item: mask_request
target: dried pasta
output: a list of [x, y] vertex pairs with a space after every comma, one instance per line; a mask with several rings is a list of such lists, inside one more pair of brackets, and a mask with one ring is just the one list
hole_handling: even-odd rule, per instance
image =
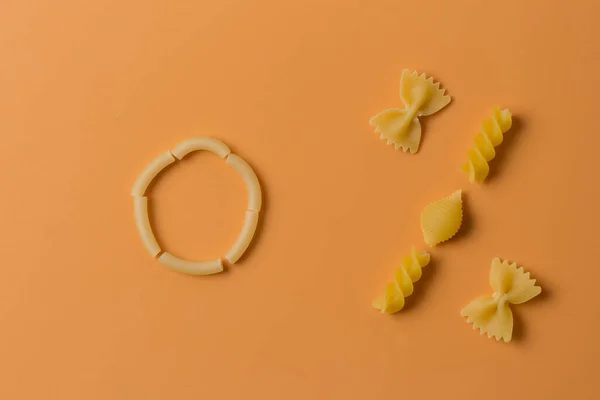
[[233, 167], [242, 177], [245, 183], [248, 193], [248, 209], [251, 210], [260, 211], [262, 204], [262, 197], [260, 185], [256, 174], [246, 161], [234, 154], [228, 154], [226, 161], [227, 165]]
[[255, 233], [258, 222], [258, 211], [252, 210], [247, 210], [243, 227], [235, 243], [224, 257], [232, 264], [238, 261], [248, 247]]
[[192, 262], [178, 258], [167, 252], [164, 252], [158, 259], [159, 263], [173, 270], [191, 275], [205, 275], [218, 273], [223, 271], [223, 265], [221, 259], [217, 259], [212, 261], [200, 262]]
[[451, 100], [450, 96], [445, 94], [445, 90], [440, 88], [439, 82], [435, 83], [431, 77], [427, 78], [424, 73], [419, 75], [416, 71], [404, 70], [401, 77], [400, 96], [405, 106], [403, 109], [395, 108], [385, 110], [375, 116], [370, 120], [370, 124], [375, 127], [375, 131], [381, 134], [381, 139], [386, 139], [388, 145], [394, 144], [396, 150], [401, 147], [404, 152], [417, 153], [421, 138], [421, 127], [418, 117], [430, 115], [445, 107]]
[[148, 213], [148, 197], [134, 197], [134, 210], [136, 225], [144, 246], [152, 257], [155, 257], [162, 251], [155, 237], [150, 224]]
[[421, 227], [425, 243], [430, 246], [434, 246], [439, 243], [449, 240], [457, 233], [461, 225], [463, 213], [462, 208], [461, 190], [457, 190], [451, 195], [445, 198], [433, 202], [425, 207], [421, 215]]
[[494, 107], [492, 118], [484, 120], [481, 132], [475, 136], [473, 148], [468, 151], [468, 162], [461, 167], [462, 171], [468, 173], [470, 182], [474, 182], [483, 183], [489, 173], [489, 163], [495, 156], [495, 147], [502, 143], [503, 139], [503, 134], [509, 130], [512, 124], [512, 117], [511, 112], [507, 109], [500, 110], [499, 107]]
[[132, 189], [131, 194], [133, 196], [141, 197], [145, 195], [146, 190], [152, 181], [162, 170], [175, 161], [175, 157], [168, 151], [159, 156], [151, 162], [149, 163], [136, 180]]
[[223, 271], [223, 263], [221, 259], [205, 262], [194, 262], [180, 259], [167, 252], [159, 253], [163, 251], [158, 243], [152, 230], [148, 215], [148, 198], [144, 196], [147, 188], [155, 177], [167, 166], [182, 159], [188, 154], [194, 151], [203, 150], [211, 151], [223, 159], [240, 174], [246, 185], [249, 194], [248, 207], [244, 224], [239, 236], [224, 258], [232, 264], [239, 260], [247, 249], [254, 235], [258, 222], [259, 214], [262, 204], [262, 197], [260, 184], [256, 175], [250, 166], [240, 157], [231, 153], [230, 149], [223, 143], [215, 139], [207, 137], [199, 137], [186, 140], [175, 146], [171, 152], [167, 151], [151, 162], [136, 179], [131, 193], [134, 197], [134, 210], [136, 225], [144, 246], [153, 258], [159, 255], [158, 262], [176, 271], [194, 275], [200, 275], [211, 274]]
[[512, 263], [495, 258], [492, 262], [490, 277], [490, 284], [494, 292], [492, 296], [483, 296], [473, 301], [461, 311], [461, 315], [467, 318], [467, 323], [473, 323], [473, 329], [479, 329], [481, 334], [487, 333], [488, 338], [494, 337], [498, 340], [502, 339], [506, 342], [511, 341], [513, 328], [513, 315], [508, 304], [521, 304], [533, 298], [541, 293], [541, 287], [535, 285], [536, 280], [530, 278], [530, 274], [525, 272], [522, 267], [518, 268], [516, 263]]
[[393, 314], [399, 311], [405, 306], [405, 297], [409, 296], [414, 292], [414, 287], [413, 283], [419, 280], [422, 274], [422, 268], [429, 264], [430, 260], [430, 255], [426, 252], [417, 252], [413, 247], [410, 255], [403, 257], [400, 267], [394, 272], [394, 280], [386, 286], [385, 293], [373, 302], [373, 307], [379, 309], [383, 313]]
[[180, 160], [190, 153], [195, 151], [202, 150], [210, 151], [222, 158], [227, 157], [231, 152], [229, 148], [222, 142], [213, 138], [207, 137], [194, 137], [196, 138], [191, 138], [184, 141], [175, 146], [171, 151], [172, 154]]

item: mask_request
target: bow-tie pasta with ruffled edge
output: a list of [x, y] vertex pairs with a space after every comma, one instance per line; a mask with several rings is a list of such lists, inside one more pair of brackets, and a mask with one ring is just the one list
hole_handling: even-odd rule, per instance
[[445, 198], [433, 202], [425, 207], [421, 215], [421, 227], [425, 243], [430, 246], [434, 246], [439, 243], [444, 242], [452, 238], [457, 233], [461, 226], [463, 214], [462, 207], [461, 190], [457, 190], [451, 195]]
[[525, 272], [522, 267], [518, 268], [516, 263], [508, 263], [497, 258], [492, 261], [490, 277], [490, 284], [494, 292], [492, 296], [483, 296], [473, 301], [461, 311], [461, 315], [467, 318], [467, 323], [473, 323], [473, 329], [479, 329], [481, 334], [487, 333], [488, 338], [494, 337], [498, 340], [502, 339], [506, 342], [511, 341], [513, 328], [513, 315], [508, 304], [521, 304], [533, 298], [541, 293], [541, 287], [535, 285], [536, 280], [530, 278], [530, 274]]
[[382, 313], [392, 314], [401, 310], [405, 304], [405, 298], [411, 295], [414, 291], [414, 287], [413, 283], [419, 280], [422, 275], [422, 268], [429, 264], [430, 260], [430, 255], [426, 252], [417, 252], [413, 247], [410, 255], [403, 257], [400, 267], [394, 272], [394, 280], [386, 286], [384, 295], [380, 297], [373, 302], [373, 307], [381, 310]]
[[405, 106], [405, 109], [395, 108], [387, 109], [376, 115], [370, 120], [370, 124], [376, 128], [376, 132], [381, 134], [381, 139], [387, 139], [387, 145], [394, 144], [396, 150], [402, 146], [403, 152], [417, 153], [421, 138], [421, 127], [418, 117], [430, 115], [442, 109], [451, 101], [451, 97], [445, 94], [445, 90], [440, 88], [439, 82], [435, 83], [431, 77], [427, 78], [424, 73], [419, 75], [416, 71], [404, 70], [401, 77], [400, 96]]

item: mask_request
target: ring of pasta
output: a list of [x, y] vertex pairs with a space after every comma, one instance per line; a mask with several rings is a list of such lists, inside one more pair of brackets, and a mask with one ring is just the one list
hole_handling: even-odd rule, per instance
[[158, 257], [158, 261], [165, 266], [179, 272], [194, 275], [204, 275], [217, 273], [223, 271], [223, 262], [221, 258], [209, 261], [197, 262], [184, 260], [162, 250], [155, 237], [150, 224], [148, 212], [148, 199], [145, 195], [148, 187], [155, 177], [167, 166], [182, 159], [191, 152], [203, 150], [212, 152], [224, 160], [240, 174], [245, 183], [248, 193], [248, 206], [246, 212], [244, 224], [238, 237], [224, 258], [232, 264], [239, 260], [247, 249], [254, 235], [258, 222], [259, 213], [262, 205], [262, 197], [260, 185], [257, 176], [249, 165], [240, 157], [232, 153], [228, 147], [220, 141], [209, 137], [198, 137], [186, 140], [176, 145], [173, 149], [162, 154], [149, 163], [135, 181], [131, 194], [134, 198], [134, 212], [136, 225], [144, 246], [153, 258]]

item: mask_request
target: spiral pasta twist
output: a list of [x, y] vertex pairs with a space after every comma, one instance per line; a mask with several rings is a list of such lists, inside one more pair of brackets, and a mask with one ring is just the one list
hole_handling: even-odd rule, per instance
[[410, 256], [408, 255], [402, 258], [401, 265], [395, 272], [393, 282], [387, 285], [384, 294], [373, 302], [373, 307], [381, 310], [382, 313], [392, 314], [401, 310], [405, 304], [405, 298], [411, 295], [414, 291], [414, 287], [413, 283], [419, 280], [422, 275], [422, 268], [429, 264], [430, 260], [430, 255], [426, 252], [417, 252], [413, 246]]
[[482, 184], [490, 172], [488, 162], [492, 160], [495, 156], [495, 147], [502, 143], [503, 139], [503, 133], [509, 130], [512, 124], [512, 117], [511, 113], [508, 109], [500, 110], [499, 107], [495, 107], [491, 118], [484, 121], [482, 127], [482, 131], [474, 138], [474, 147], [468, 151], [468, 162], [461, 167], [461, 170], [469, 174], [469, 179], [472, 184], [475, 181]]

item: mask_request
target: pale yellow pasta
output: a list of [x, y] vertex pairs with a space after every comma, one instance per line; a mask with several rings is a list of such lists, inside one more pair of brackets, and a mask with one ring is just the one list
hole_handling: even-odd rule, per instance
[[522, 267], [518, 268], [516, 263], [512, 263], [495, 258], [492, 262], [490, 277], [490, 284], [494, 292], [492, 296], [480, 297], [469, 304], [461, 311], [461, 315], [467, 318], [467, 323], [473, 323], [473, 329], [479, 329], [481, 334], [487, 334], [488, 338], [494, 337], [498, 340], [502, 339], [506, 342], [511, 341], [513, 329], [513, 315], [508, 304], [521, 304], [533, 298], [541, 293], [541, 287], [535, 285], [536, 280], [530, 278], [530, 274], [525, 272]]
[[457, 190], [450, 196], [433, 202], [425, 207], [421, 215], [421, 227], [425, 243], [430, 246], [434, 246], [439, 243], [449, 240], [457, 233], [461, 226], [463, 213], [462, 208], [461, 190]]
[[247, 210], [243, 227], [236, 241], [224, 257], [232, 264], [239, 260], [239, 259], [244, 253], [248, 247], [255, 233], [258, 221], [258, 212], [253, 210]]
[[148, 201], [147, 197], [134, 197], [134, 212], [136, 223], [136, 225], [144, 246], [152, 257], [154, 257], [161, 252], [161, 248], [157, 242], [151, 227], [148, 214]]
[[171, 151], [172, 154], [179, 159], [183, 158], [188, 154], [195, 151], [204, 150], [212, 152], [222, 158], [227, 157], [231, 152], [227, 145], [216, 139], [208, 137], [194, 137], [196, 138], [191, 138], [184, 141], [175, 146]]
[[477, 134], [474, 140], [473, 148], [468, 151], [468, 162], [462, 166], [462, 171], [468, 173], [470, 182], [474, 182], [483, 183], [489, 173], [489, 163], [495, 156], [495, 147], [502, 143], [503, 139], [503, 134], [509, 130], [512, 124], [512, 117], [511, 113], [508, 109], [500, 110], [499, 107], [495, 107], [491, 118], [483, 121], [481, 133]]
[[245, 183], [248, 193], [248, 209], [251, 210], [260, 211], [262, 204], [262, 198], [260, 184], [256, 175], [253, 170], [245, 160], [234, 154], [229, 154], [226, 160], [226, 163], [235, 169], [242, 177]]
[[[239, 260], [247, 249], [255, 233], [262, 204], [262, 197], [260, 185], [257, 177], [253, 170], [243, 159], [232, 153], [225, 144], [215, 139], [206, 137], [199, 137], [186, 140], [175, 146], [171, 152], [165, 152], [150, 163], [137, 178], [132, 190], [134, 198], [134, 210], [136, 225], [144, 246], [152, 257], [156, 257], [162, 250], [153, 233], [148, 216], [148, 198], [144, 196], [149, 185], [162, 169], [174, 162], [183, 158], [191, 152], [201, 150], [210, 151], [225, 159], [226, 163], [231, 166], [242, 176], [248, 191], [248, 205], [242, 230], [235, 242], [224, 258], [232, 264]], [[195, 262], [179, 259], [166, 251], [157, 258], [160, 263], [174, 270], [188, 274], [201, 275], [217, 273], [223, 271], [223, 263], [221, 259], [204, 262]]]
[[138, 177], [135, 182], [131, 192], [131, 195], [140, 197], [145, 195], [145, 193], [149, 185], [159, 172], [169, 165], [176, 161], [171, 152], [167, 151], [159, 156], [146, 166], [146, 167]]
[[158, 259], [159, 263], [175, 271], [185, 273], [191, 275], [206, 275], [218, 273], [223, 271], [223, 265], [221, 260], [217, 259], [212, 261], [200, 262], [194, 262], [180, 259], [165, 251]]
[[372, 303], [374, 308], [381, 310], [381, 312], [391, 314], [399, 311], [405, 306], [405, 297], [409, 296], [414, 292], [414, 287], [413, 283], [419, 280], [422, 274], [422, 268], [429, 264], [430, 260], [430, 255], [425, 252], [417, 252], [413, 247], [410, 255], [403, 257], [400, 267], [394, 272], [394, 279], [391, 283], [387, 285], [384, 294], [378, 298]]
[[387, 140], [388, 145], [394, 144], [396, 150], [401, 147], [404, 152], [416, 153], [419, 148], [421, 137], [421, 126], [418, 117], [430, 115], [445, 107], [451, 100], [450, 96], [445, 94], [445, 90], [440, 88], [439, 82], [434, 83], [433, 78], [427, 78], [424, 73], [419, 75], [416, 71], [404, 70], [401, 77], [400, 96], [406, 108], [394, 108], [385, 110], [375, 116], [370, 120], [370, 124], [376, 128], [376, 132], [381, 134], [381, 139]]

